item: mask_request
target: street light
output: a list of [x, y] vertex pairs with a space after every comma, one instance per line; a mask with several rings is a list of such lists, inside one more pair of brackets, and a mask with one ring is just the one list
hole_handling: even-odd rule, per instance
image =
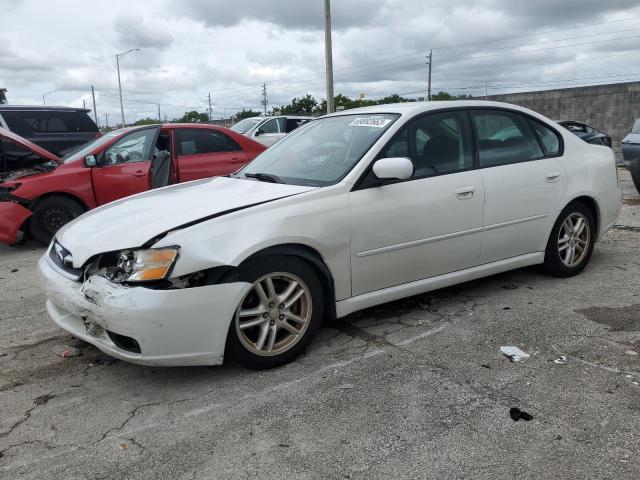
[[46, 105], [46, 99], [45, 101], [46, 96], [47, 96], [52, 93], [59, 91], [57, 90], [52, 90], [48, 92], [42, 94], [43, 104], [44, 105]]
[[140, 48], [134, 48], [119, 54], [116, 54], [117, 74], [118, 78], [119, 96], [121, 112], [121, 125], [124, 129], [125, 125], [125, 121], [123, 105], [122, 94], [121, 83], [119, 63], [119, 59], [134, 51], [140, 51]]

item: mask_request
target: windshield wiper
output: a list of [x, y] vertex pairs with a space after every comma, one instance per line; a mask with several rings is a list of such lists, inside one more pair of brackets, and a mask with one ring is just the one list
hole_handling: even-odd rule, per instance
[[260, 181], [274, 183], [279, 183], [283, 184], [284, 181], [275, 175], [264, 173], [244, 173], [245, 178], [252, 178], [256, 179]]

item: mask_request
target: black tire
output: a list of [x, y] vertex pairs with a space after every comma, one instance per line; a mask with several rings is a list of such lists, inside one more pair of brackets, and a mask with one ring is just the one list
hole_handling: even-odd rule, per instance
[[640, 193], [640, 159], [635, 159], [630, 162], [629, 166], [629, 170], [634, 184], [637, 191]]
[[[283, 365], [293, 360], [303, 352], [309, 344], [321, 325], [324, 313], [324, 303], [325, 295], [321, 282], [313, 268], [305, 261], [292, 256], [280, 255], [267, 255], [252, 260], [227, 275], [224, 280], [228, 282], [239, 281], [253, 283], [267, 275], [274, 273], [283, 273], [292, 275], [301, 279], [309, 292], [311, 308], [310, 317], [306, 328], [300, 337], [296, 337], [295, 343], [281, 353], [267, 356], [256, 354], [247, 347], [240, 338], [239, 328], [236, 319], [236, 314], [231, 320], [226, 345], [226, 355], [247, 368], [258, 370], [268, 369]], [[246, 296], [239, 308], [244, 304]]]
[[69, 198], [61, 196], [51, 196], [40, 201], [32, 208], [33, 214], [30, 218], [27, 226], [28, 232], [31, 238], [44, 245], [48, 245], [55, 234], [62, 226], [84, 213], [84, 208], [77, 202]]
[[[551, 232], [547, 245], [545, 253], [544, 268], [548, 274], [560, 277], [568, 277], [576, 275], [582, 271], [588, 263], [592, 255], [596, 236], [595, 221], [592, 211], [583, 203], [576, 200], [563, 209], [555, 223]], [[564, 263], [560, 253], [558, 244], [560, 231], [566, 219], [574, 214], [581, 215], [587, 222], [587, 226], [589, 235], [584, 255], [575, 266], [569, 266]]]

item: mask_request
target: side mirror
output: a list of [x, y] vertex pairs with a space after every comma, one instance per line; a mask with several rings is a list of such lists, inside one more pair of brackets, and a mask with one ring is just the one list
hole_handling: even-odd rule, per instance
[[87, 155], [84, 160], [84, 162], [85, 166], [90, 167], [95, 167], [97, 164], [97, 160], [95, 156], [93, 155]]
[[262, 129], [258, 129], [254, 134], [254, 136], [258, 136], [264, 134], [264, 131]]
[[391, 157], [389, 158], [383, 158], [376, 161], [373, 166], [373, 174], [380, 180], [405, 180], [411, 178], [414, 172], [414, 167], [413, 163], [409, 158], [401, 157]]

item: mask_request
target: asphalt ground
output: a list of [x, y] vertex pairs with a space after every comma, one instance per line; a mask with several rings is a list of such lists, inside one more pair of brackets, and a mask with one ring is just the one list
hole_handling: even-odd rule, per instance
[[[640, 479], [640, 201], [627, 172], [621, 171], [625, 203], [619, 222], [597, 246], [590, 264], [581, 275], [568, 279], [549, 278], [536, 268], [527, 268], [379, 306], [325, 325], [307, 353], [289, 366], [257, 373], [230, 363], [214, 368], [150, 368], [114, 360], [89, 345], [78, 343], [47, 319], [35, 263], [44, 250], [30, 244], [0, 249], [0, 479], [122, 479], [127, 478], [212, 479], [388, 479], [442, 478], [499, 479]], [[516, 346], [531, 356], [514, 363], [501, 353], [500, 346]], [[66, 345], [79, 346], [80, 357], [63, 358], [55, 354]], [[515, 422], [509, 413], [515, 407], [534, 418]]]

